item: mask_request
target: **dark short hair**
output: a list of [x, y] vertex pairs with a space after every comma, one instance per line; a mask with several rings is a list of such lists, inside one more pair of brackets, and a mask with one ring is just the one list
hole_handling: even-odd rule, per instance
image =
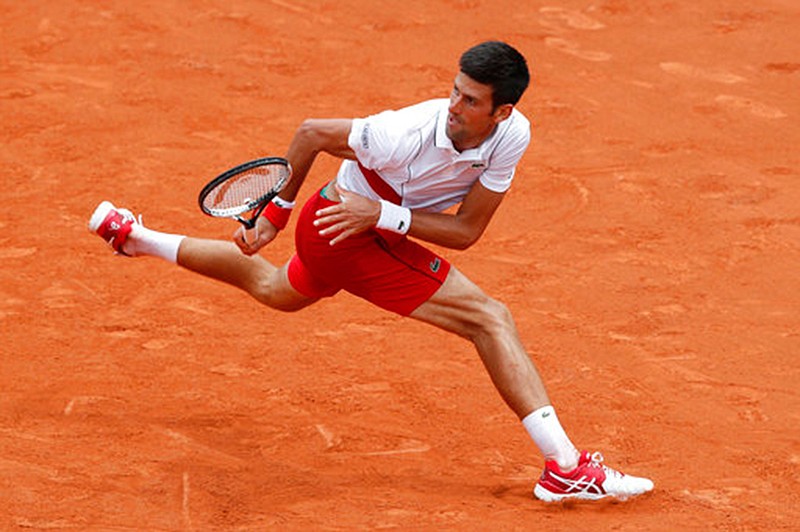
[[520, 99], [527, 88], [530, 81], [530, 76], [526, 60], [523, 55], [514, 48], [506, 43], [499, 41], [487, 41], [472, 47], [462, 54], [459, 62], [460, 70], [469, 77], [480, 83], [491, 86], [493, 90], [493, 104], [495, 108], [505, 104], [516, 104]]

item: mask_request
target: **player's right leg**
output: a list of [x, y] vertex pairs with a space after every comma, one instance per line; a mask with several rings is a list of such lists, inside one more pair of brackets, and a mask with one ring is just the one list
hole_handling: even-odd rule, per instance
[[318, 299], [305, 296], [293, 288], [289, 282], [287, 274], [288, 264], [279, 268], [259, 256], [246, 256], [231, 242], [195, 238], [149, 230], [127, 210], [114, 207], [110, 202], [102, 202], [96, 209], [89, 221], [89, 230], [104, 239], [117, 253], [129, 256], [156, 256], [177, 264], [189, 270], [240, 288], [262, 303], [278, 310], [295, 311], [311, 304]]
[[233, 242], [185, 237], [180, 245], [177, 258], [179, 265], [189, 270], [240, 288], [262, 303], [276, 310], [289, 311], [299, 310], [313, 303], [319, 299], [305, 296], [296, 290], [289, 281], [287, 269], [290, 263], [277, 267], [259, 255], [245, 256]]

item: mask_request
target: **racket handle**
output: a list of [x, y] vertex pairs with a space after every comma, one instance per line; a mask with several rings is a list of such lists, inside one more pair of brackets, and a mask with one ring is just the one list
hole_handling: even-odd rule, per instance
[[246, 244], [253, 242], [258, 239], [258, 227], [256, 223], [253, 227], [249, 227], [245, 224], [243, 231], [243, 239]]

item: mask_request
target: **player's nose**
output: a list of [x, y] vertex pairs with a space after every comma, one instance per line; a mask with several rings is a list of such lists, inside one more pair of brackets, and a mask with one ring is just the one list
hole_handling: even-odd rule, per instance
[[455, 96], [451, 96], [448, 110], [452, 114], [460, 114], [462, 105], [462, 97], [453, 95]]

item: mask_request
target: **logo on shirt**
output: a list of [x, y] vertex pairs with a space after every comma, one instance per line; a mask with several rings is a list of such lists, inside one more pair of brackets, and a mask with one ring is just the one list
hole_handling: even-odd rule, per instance
[[476, 162], [471, 165], [472, 168], [483, 168], [486, 166], [485, 163], [481, 162]]
[[438, 257], [428, 264], [430, 268], [433, 273], [437, 273], [439, 270], [441, 265], [441, 261]]
[[370, 127], [367, 122], [362, 130], [361, 135], [361, 144], [364, 149], [367, 150], [369, 149], [369, 139]]

